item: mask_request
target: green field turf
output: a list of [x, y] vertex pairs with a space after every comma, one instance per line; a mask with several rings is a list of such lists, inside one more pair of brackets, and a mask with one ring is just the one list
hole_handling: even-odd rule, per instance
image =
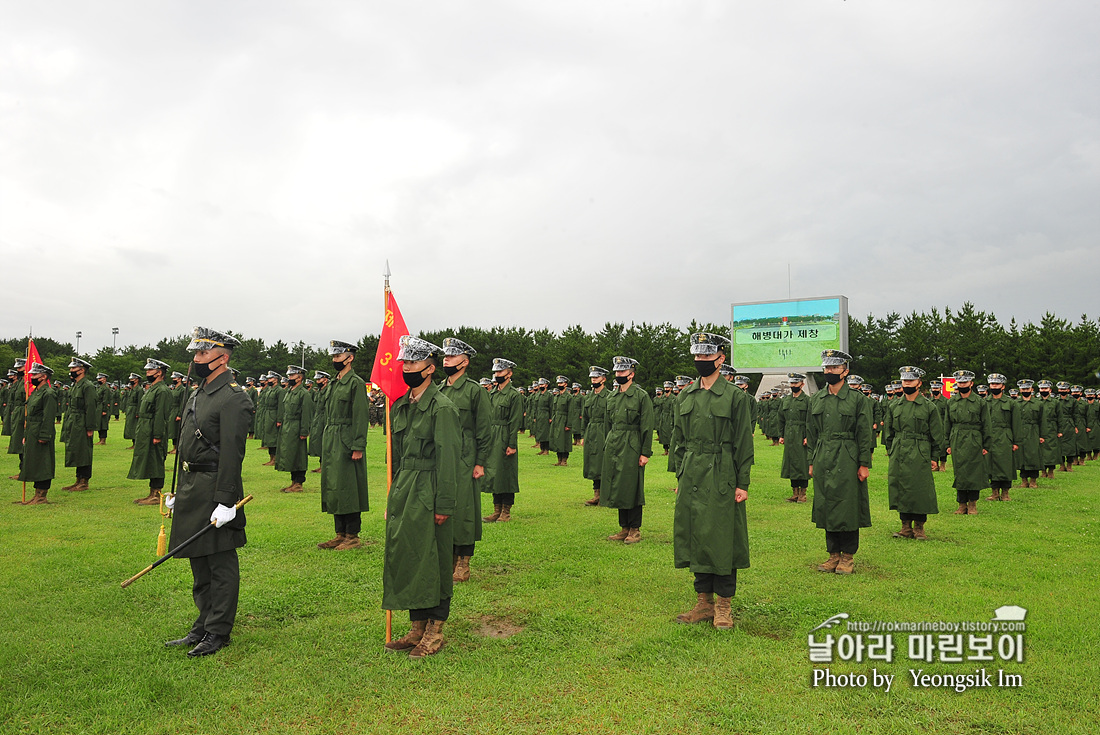
[[[19, 484], [5, 479], [0, 515], [0, 614], [6, 622], [0, 652], [0, 729], [2, 733], [676, 733], [1094, 733], [1100, 677], [1097, 493], [1100, 461], [1014, 494], [1011, 503], [980, 502], [978, 517], [956, 516], [950, 472], [937, 474], [941, 511], [928, 522], [928, 543], [892, 539], [897, 517], [886, 508], [886, 461], [879, 447], [871, 485], [874, 528], [864, 530], [853, 577], [816, 572], [824, 556], [823, 535], [810, 524], [810, 505], [788, 505], [789, 483], [778, 478], [781, 450], [760, 438], [748, 503], [752, 567], [740, 573], [733, 631], [675, 624], [672, 618], [695, 602], [689, 572], [672, 568], [673, 481], [660, 455], [649, 466], [643, 542], [630, 548], [604, 539], [617, 529], [615, 511], [582, 506], [592, 491], [581, 475], [579, 454], [559, 469], [521, 438], [521, 491], [510, 524], [488, 525], [472, 563], [473, 581], [457, 586], [443, 653], [418, 663], [384, 651], [381, 591], [384, 439], [373, 429], [368, 444], [372, 510], [364, 516], [363, 535], [372, 545], [349, 552], [321, 552], [313, 545], [332, 536], [331, 518], [319, 512], [318, 474], [309, 474], [304, 495], [280, 494], [289, 477], [261, 465], [267, 455], [251, 440], [245, 465], [249, 544], [241, 551], [242, 595], [232, 645], [213, 657], [193, 660], [161, 643], [186, 633], [194, 615], [188, 563], [172, 560], [124, 591], [118, 584], [152, 561], [160, 521], [155, 509], [131, 504], [147, 487], [124, 479], [130, 462], [118, 422], [96, 454], [91, 493], [51, 491], [52, 505], [18, 507]], [[1028, 608], [1025, 662], [985, 665], [1023, 676], [1022, 688], [956, 691], [913, 689], [907, 670], [967, 674], [977, 665], [908, 662], [902, 646], [891, 663], [831, 664], [833, 673], [884, 671], [896, 675], [892, 691], [812, 688], [806, 634], [839, 611], [861, 621], [988, 621], [1001, 604]], [[14, 474], [15, 456], [0, 454], [0, 477]], [[395, 633], [404, 633], [408, 616], [396, 614]], [[72, 483], [71, 470], [64, 470], [55, 487]]]

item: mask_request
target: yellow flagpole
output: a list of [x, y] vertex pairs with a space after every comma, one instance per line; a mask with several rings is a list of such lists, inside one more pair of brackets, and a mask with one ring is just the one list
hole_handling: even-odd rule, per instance
[[[390, 415], [391, 402], [389, 396], [385, 394], [385, 424], [386, 446], [386, 496], [388, 500], [393, 478], [391, 413]], [[389, 270], [387, 261], [385, 286], [384, 291], [384, 326], [389, 310], [389, 298], [390, 294], [389, 281]], [[392, 610], [386, 609], [385, 644], [392, 641]]]

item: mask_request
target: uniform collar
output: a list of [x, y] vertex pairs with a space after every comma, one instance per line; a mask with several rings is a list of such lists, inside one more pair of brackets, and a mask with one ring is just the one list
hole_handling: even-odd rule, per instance
[[[428, 406], [432, 401], [433, 396], [439, 392], [439, 387], [429, 381], [427, 387], [416, 402], [409, 400], [409, 404], [423, 412], [427, 410]], [[404, 396], [408, 400], [411, 391]]]
[[[723, 377], [720, 377], [708, 391], [716, 395], [724, 395], [725, 391], [730, 387], [735, 387]], [[681, 390], [681, 394], [688, 392], [704, 391], [705, 389], [701, 386], [700, 381], [697, 379], [691, 382], [685, 388]]]
[[205, 380], [202, 386], [203, 393], [211, 394], [233, 381], [232, 372], [227, 369], [221, 374], [212, 380]]

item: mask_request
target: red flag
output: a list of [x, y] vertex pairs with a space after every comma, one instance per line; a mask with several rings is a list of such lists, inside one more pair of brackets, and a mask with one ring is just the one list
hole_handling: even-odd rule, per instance
[[396, 359], [400, 348], [399, 341], [401, 337], [410, 334], [392, 294], [388, 289], [385, 293], [385, 318], [370, 378], [372, 383], [378, 385], [389, 400], [391, 404], [407, 392], [407, 387], [402, 377], [400, 364]]
[[35, 388], [30, 378], [32, 365], [37, 364], [44, 364], [36, 347], [33, 340], [29, 340], [27, 357], [24, 371], [24, 385], [27, 398], [34, 392]]

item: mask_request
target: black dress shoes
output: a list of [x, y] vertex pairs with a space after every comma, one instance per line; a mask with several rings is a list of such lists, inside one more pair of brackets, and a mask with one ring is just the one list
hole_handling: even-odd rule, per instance
[[192, 631], [187, 634], [184, 638], [167, 641], [163, 644], [167, 647], [189, 646], [194, 646], [202, 640], [203, 634], [196, 633]]
[[207, 632], [202, 639], [187, 655], [191, 657], [197, 657], [215, 654], [230, 643], [230, 637]]

